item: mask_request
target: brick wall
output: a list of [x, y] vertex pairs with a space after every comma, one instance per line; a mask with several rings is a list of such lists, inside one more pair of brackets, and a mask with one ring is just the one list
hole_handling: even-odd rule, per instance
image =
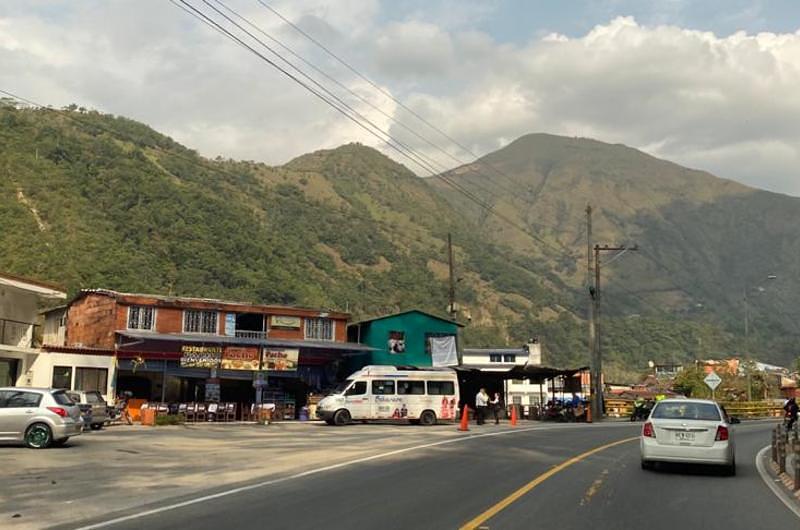
[[159, 307], [156, 312], [156, 331], [159, 333], [183, 333], [183, 310], [178, 308], [173, 308]]
[[[90, 294], [71, 304], [68, 313], [66, 343], [69, 346], [95, 347], [113, 349], [115, 338], [114, 332], [117, 327], [117, 305], [115, 300], [111, 297], [95, 294]], [[119, 311], [122, 315], [123, 322], [127, 312]]]

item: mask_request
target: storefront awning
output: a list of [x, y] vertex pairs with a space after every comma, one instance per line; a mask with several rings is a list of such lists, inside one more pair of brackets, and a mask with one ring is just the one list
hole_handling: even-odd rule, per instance
[[282, 339], [267, 338], [263, 339], [224, 336], [216, 335], [178, 334], [157, 333], [134, 330], [119, 330], [115, 332], [120, 336], [134, 341], [120, 344], [121, 348], [140, 345], [142, 341], [163, 341], [205, 344], [236, 345], [242, 345], [284, 348], [295, 348], [322, 352], [327, 351], [333, 351], [341, 353], [367, 353], [375, 349], [358, 343], [344, 342]]
[[571, 368], [564, 369], [535, 365], [514, 366], [506, 369], [489, 367], [485, 365], [463, 365], [454, 367], [457, 371], [465, 372], [479, 372], [500, 379], [527, 379], [532, 383], [537, 384], [561, 376], [571, 377], [580, 372], [589, 370], [589, 367]]

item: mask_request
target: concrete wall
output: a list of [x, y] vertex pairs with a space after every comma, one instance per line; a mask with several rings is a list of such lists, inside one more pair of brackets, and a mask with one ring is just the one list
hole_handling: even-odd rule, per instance
[[71, 354], [61, 353], [41, 352], [35, 359], [30, 368], [32, 375], [30, 384], [18, 386], [51, 387], [54, 367], [59, 366], [70, 367], [72, 371], [72, 386], [71, 390], [75, 390], [76, 377], [74, 369], [78, 367], [91, 368], [100, 368], [108, 370], [107, 387], [101, 391], [107, 401], [115, 397], [114, 385], [115, 379], [115, 364], [113, 356], [103, 355]]
[[26, 347], [30, 347], [33, 330], [32, 325], [38, 322], [39, 295], [12, 286], [0, 285], [0, 342], [7, 345]]

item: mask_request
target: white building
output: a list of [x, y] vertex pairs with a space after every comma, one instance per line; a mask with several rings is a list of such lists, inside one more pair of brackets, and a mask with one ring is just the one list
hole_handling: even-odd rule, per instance
[[[506, 372], [516, 367], [533, 366], [542, 366], [541, 344], [537, 341], [533, 341], [521, 348], [496, 348], [464, 349], [462, 353], [462, 367], [467, 368], [478, 369], [483, 372]], [[572, 393], [565, 390], [565, 382], [558, 379], [543, 384], [533, 383], [526, 379], [509, 379], [504, 384], [505, 402], [509, 404], [526, 405], [538, 405], [551, 399], [561, 397], [566, 392], [568, 398]], [[585, 392], [577, 392], [579, 396], [583, 397]]]
[[[66, 300], [66, 293], [58, 287], [47, 283], [0, 273], [0, 386], [20, 386], [64, 388], [70, 390], [99, 390], [107, 399], [114, 398], [114, 387], [115, 357], [88, 351], [70, 351], [64, 347], [66, 336], [66, 306], [52, 309], [54, 305]], [[44, 314], [43, 308], [51, 308]]]
[[42, 282], [27, 279], [0, 272], [0, 386], [36, 386], [33, 375], [34, 365], [40, 353], [38, 348], [41, 338], [41, 321], [40, 312], [43, 307], [62, 301], [66, 298], [66, 293], [56, 286]]

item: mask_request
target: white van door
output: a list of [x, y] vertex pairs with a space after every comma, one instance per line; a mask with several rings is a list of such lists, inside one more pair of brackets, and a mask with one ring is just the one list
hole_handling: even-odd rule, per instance
[[373, 419], [401, 419], [401, 398], [396, 395], [395, 380], [389, 380], [375, 379], [371, 381], [371, 389], [373, 405], [372, 406], [372, 415]]
[[368, 386], [367, 381], [361, 380], [357, 380], [345, 391], [345, 406], [353, 419], [369, 419], [371, 411], [371, 401], [368, 392]]

